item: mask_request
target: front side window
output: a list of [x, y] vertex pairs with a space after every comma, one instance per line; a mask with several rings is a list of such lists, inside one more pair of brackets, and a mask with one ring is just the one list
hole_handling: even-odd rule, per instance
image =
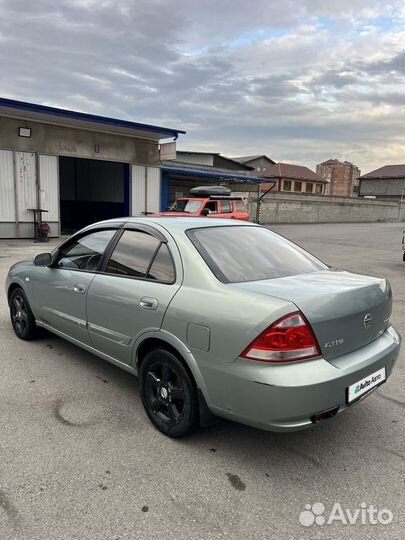
[[64, 268], [93, 271], [97, 269], [106, 248], [116, 232], [116, 230], [103, 230], [90, 233], [64, 246], [59, 253], [56, 266], [60, 268]]
[[283, 183], [283, 190], [287, 191], [291, 191], [291, 181], [288, 181], [284, 180]]
[[322, 192], [322, 184], [317, 184], [316, 187], [316, 193], [321, 194]]
[[221, 213], [231, 213], [233, 212], [233, 208], [232, 203], [231, 201], [221, 201]]
[[211, 214], [217, 214], [218, 212], [218, 203], [215, 201], [210, 201], [205, 204], [204, 210], [208, 210], [208, 213]]
[[313, 184], [311, 183], [306, 183], [306, 192], [308, 193], [312, 193], [313, 189]]
[[219, 280], [225, 283], [230, 283], [261, 280], [313, 272], [328, 269], [326, 265], [304, 250], [286, 239], [262, 227], [246, 226], [224, 226], [188, 230], [187, 234], [192, 242], [214, 274]]

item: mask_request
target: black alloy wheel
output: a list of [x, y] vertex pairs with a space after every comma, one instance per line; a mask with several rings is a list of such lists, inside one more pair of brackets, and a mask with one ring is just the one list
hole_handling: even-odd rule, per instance
[[10, 300], [10, 315], [13, 328], [16, 335], [20, 338], [26, 340], [31, 340], [37, 335], [37, 326], [26, 296], [24, 292], [21, 288], [17, 288], [12, 292]]
[[198, 423], [198, 402], [196, 386], [191, 376], [181, 361], [172, 353], [164, 349], [155, 349], [148, 353], [141, 365], [139, 376], [140, 380], [140, 391], [143, 404], [148, 417], [156, 428], [166, 435], [172, 437], [181, 437], [193, 431]]

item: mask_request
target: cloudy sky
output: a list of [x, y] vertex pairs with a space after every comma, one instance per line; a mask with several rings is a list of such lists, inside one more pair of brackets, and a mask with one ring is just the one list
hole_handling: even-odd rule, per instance
[[331, 157], [354, 161], [365, 173], [383, 164], [405, 162], [404, 82], [405, 62], [405, 2], [401, 0], [154, 0], [0, 0], [0, 55], [2, 71], [0, 96], [183, 129], [188, 132], [178, 142], [179, 149], [215, 151], [231, 156], [265, 153], [275, 160], [302, 163], [314, 168], [317, 163]]

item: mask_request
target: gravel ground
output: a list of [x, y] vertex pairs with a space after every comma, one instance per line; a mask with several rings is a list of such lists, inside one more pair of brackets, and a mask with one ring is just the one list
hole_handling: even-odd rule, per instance
[[[0, 380], [0, 539], [78, 539], [82, 540], [155, 538], [176, 539], [256, 538], [404, 539], [404, 352], [393, 375], [385, 385], [357, 407], [308, 431], [284, 434], [264, 432], [225, 421], [183, 440], [171, 440], [157, 433], [143, 413], [136, 378], [49, 333], [31, 344], [18, 340], [12, 333], [5, 296], [0, 290], [0, 354], [2, 370]], [[405, 325], [404, 265], [400, 248], [402, 224], [329, 224], [325, 225], [286, 225], [272, 227], [334, 266], [390, 278], [394, 293], [393, 323], [402, 332]], [[326, 508], [323, 516], [328, 516], [335, 502], [354, 512], [363, 503], [390, 510], [394, 515], [391, 524], [345, 524], [336, 521], [331, 524], [303, 526], [298, 519], [306, 504], [321, 502]], [[8, 268], [13, 262], [42, 251], [43, 246], [20, 240], [0, 240], [0, 280], [4, 282]]]

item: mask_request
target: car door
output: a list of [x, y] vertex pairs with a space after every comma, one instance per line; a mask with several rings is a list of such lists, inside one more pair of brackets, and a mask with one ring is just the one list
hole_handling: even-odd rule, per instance
[[91, 344], [87, 329], [86, 306], [86, 300], [88, 288], [96, 275], [96, 271], [106, 249], [117, 232], [117, 229], [103, 229], [101, 230], [92, 230], [68, 241], [61, 246], [52, 265], [48, 267], [39, 267], [35, 269], [34, 275], [33, 292], [38, 310], [39, 319], [46, 325], [67, 335], [85, 344]]
[[[144, 226], [143, 228], [124, 228], [113, 252], [102, 270], [91, 283], [87, 299], [87, 314], [89, 335], [94, 347], [118, 361], [128, 364], [132, 364], [133, 344], [141, 333], [160, 329], [167, 307], [180, 286], [181, 280], [181, 266], [176, 246], [153, 228]], [[177, 256], [178, 264], [174, 262]]]
[[243, 200], [234, 200], [233, 203], [234, 208], [233, 217], [235, 219], [246, 221], [249, 221], [249, 213], [247, 205], [245, 204]]

